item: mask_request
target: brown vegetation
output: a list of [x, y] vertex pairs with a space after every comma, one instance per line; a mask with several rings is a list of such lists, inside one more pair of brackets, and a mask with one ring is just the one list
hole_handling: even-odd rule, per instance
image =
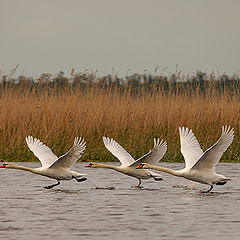
[[220, 137], [222, 125], [229, 125], [235, 128], [235, 139], [232, 145], [224, 155], [223, 159], [227, 161], [239, 161], [240, 149], [239, 129], [240, 123], [240, 112], [239, 89], [235, 89], [220, 91], [211, 85], [212, 81], [205, 81], [207, 85], [203, 93], [199, 86], [185, 85], [179, 89], [183, 82], [175, 82], [174, 92], [170, 87], [167, 92], [160, 86], [156, 85], [148, 86], [148, 92], [145, 85], [135, 87], [112, 84], [102, 85], [101, 78], [98, 83], [89, 83], [83, 88], [81, 84], [73, 87], [72, 83], [67, 83], [60, 86], [39, 83], [36, 87], [33, 82], [25, 81], [17, 85], [2, 83], [0, 101], [0, 147], [1, 159], [12, 161], [31, 161], [35, 159], [25, 143], [25, 136], [31, 135], [39, 139], [51, 148], [56, 155], [62, 155], [72, 144], [75, 136], [83, 136], [87, 143], [87, 149], [81, 160], [86, 161], [111, 161], [115, 159], [105, 148], [102, 141], [102, 136], [112, 137], [117, 141], [136, 158], [147, 152], [153, 146], [153, 138], [159, 137], [165, 139], [168, 144], [168, 150], [163, 161], [183, 161], [180, 151], [178, 127], [183, 126], [192, 128], [204, 151]]

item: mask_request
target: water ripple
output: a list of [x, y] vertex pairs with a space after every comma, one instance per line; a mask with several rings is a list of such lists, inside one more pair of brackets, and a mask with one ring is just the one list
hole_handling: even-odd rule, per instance
[[[4, 182], [0, 189], [0, 199], [1, 207], [0, 211], [1, 233], [0, 239], [6, 239], [10, 240], [21, 239], [27, 240], [38, 239], [87, 239], [151, 239], [207, 239], [220, 240], [228, 239], [235, 240], [239, 239], [240, 231], [239, 225], [240, 221], [239, 211], [240, 195], [240, 189], [239, 168], [238, 164], [225, 164], [218, 165], [218, 171], [233, 180], [224, 186], [215, 186], [212, 193], [201, 193], [207, 186], [164, 174], [164, 181], [158, 182], [151, 180], [143, 181], [143, 189], [130, 187], [136, 183], [136, 179], [105, 169], [84, 169], [85, 164], [77, 164], [76, 167], [79, 171], [86, 172], [89, 180], [80, 184], [75, 181], [62, 182], [58, 187], [48, 190], [41, 187], [51, 184], [51, 180], [43, 177], [17, 171], [14, 180], [8, 170], [1, 169], [0, 174]], [[161, 165], [180, 169], [182, 164], [168, 164]], [[24, 163], [25, 167], [36, 164]]]

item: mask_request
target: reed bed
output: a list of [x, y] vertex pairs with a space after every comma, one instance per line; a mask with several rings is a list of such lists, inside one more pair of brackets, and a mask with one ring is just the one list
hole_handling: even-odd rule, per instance
[[213, 79], [215, 76], [206, 76], [203, 82], [192, 77], [191, 81], [181, 78], [164, 78], [160, 76], [161, 84], [149, 81], [150, 76], [139, 75], [143, 80], [134, 81], [137, 77], [120, 83], [118, 78], [109, 76], [93, 80], [92, 75], [78, 75], [78, 81], [70, 81], [71, 79], [62, 78], [43, 80], [39, 79], [36, 81], [25, 79], [16, 82], [3, 80], [0, 86], [0, 147], [1, 161], [32, 161], [36, 159], [25, 144], [25, 137], [31, 135], [38, 138], [52, 149], [55, 154], [59, 156], [67, 151], [72, 145], [75, 136], [83, 136], [87, 143], [87, 148], [80, 161], [113, 161], [117, 160], [105, 149], [102, 140], [102, 136], [112, 137], [136, 158], [148, 152], [153, 147], [153, 138], [160, 138], [166, 140], [168, 144], [168, 149], [163, 161], [182, 162], [183, 158], [180, 152], [178, 127], [182, 126], [191, 127], [204, 151], [220, 137], [222, 125], [229, 125], [235, 128], [235, 138], [233, 143], [223, 156], [222, 161], [238, 162], [240, 154], [240, 140], [239, 136], [240, 116], [239, 80], [225, 81], [225, 85], [219, 85], [219, 79]]

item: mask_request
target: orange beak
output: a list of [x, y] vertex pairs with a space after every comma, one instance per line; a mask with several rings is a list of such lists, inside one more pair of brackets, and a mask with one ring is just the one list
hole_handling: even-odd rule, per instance
[[6, 166], [5, 162], [4, 164], [1, 165], [0, 168], [5, 168]]
[[137, 167], [135, 168], [138, 169], [142, 169], [143, 167], [143, 165], [141, 164]]

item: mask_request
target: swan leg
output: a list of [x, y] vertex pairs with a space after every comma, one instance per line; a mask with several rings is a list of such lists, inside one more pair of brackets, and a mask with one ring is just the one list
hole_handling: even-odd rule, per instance
[[137, 189], [136, 188], [142, 189], [143, 187], [141, 185], [142, 182], [141, 179], [137, 178], [139, 181], [138, 185], [134, 185], [130, 187], [133, 188]]
[[58, 183], [48, 186], [44, 187], [46, 189], [50, 189], [60, 184], [60, 181], [56, 182]]
[[213, 189], [213, 185], [211, 185], [210, 189], [206, 191], [202, 191], [202, 193], [208, 193]]
[[142, 188], [142, 186], [140, 186], [142, 182], [141, 179], [137, 179], [139, 180], [139, 185], [138, 183], [137, 187]]
[[82, 182], [87, 180], [87, 178], [85, 177], [79, 179], [74, 176], [71, 176], [78, 182]]

